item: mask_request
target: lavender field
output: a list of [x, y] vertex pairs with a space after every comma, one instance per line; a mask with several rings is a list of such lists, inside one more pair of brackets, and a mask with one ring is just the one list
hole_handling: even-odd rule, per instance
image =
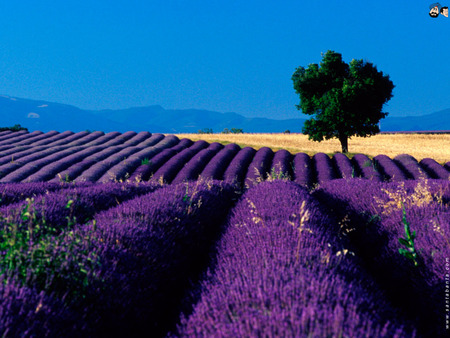
[[380, 154], [372, 159], [359, 153], [350, 159], [341, 154], [292, 154], [284, 150], [241, 148], [235, 144], [223, 145], [149, 133], [55, 132], [1, 132], [0, 140], [0, 335], [5, 337], [28, 336], [138, 336], [145, 332], [154, 337], [440, 337], [450, 333], [446, 325], [446, 285], [450, 255], [450, 162], [442, 166], [431, 158], [418, 161], [406, 154], [391, 158]]

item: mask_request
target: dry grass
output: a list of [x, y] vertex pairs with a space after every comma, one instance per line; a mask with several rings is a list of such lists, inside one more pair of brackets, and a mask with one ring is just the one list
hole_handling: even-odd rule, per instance
[[[419, 161], [424, 158], [432, 158], [441, 164], [450, 161], [450, 134], [379, 134], [368, 138], [354, 137], [349, 140], [349, 150], [352, 154], [361, 153], [373, 157], [380, 154], [384, 154], [392, 158], [400, 154], [410, 154]], [[312, 155], [319, 152], [330, 154], [342, 151], [339, 141], [336, 139], [319, 142], [309, 141], [306, 135], [300, 134], [176, 134], [180, 138], [188, 138], [194, 141], [199, 140], [204, 140], [208, 142], [232, 143], [236, 143], [242, 147], [248, 146], [258, 149], [262, 147], [268, 147], [275, 151], [281, 149], [285, 149], [293, 153], [303, 152]]]

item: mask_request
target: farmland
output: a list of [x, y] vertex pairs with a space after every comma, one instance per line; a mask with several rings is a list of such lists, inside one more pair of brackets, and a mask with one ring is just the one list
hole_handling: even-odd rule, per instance
[[[361, 153], [373, 157], [382, 154], [391, 157], [406, 153], [414, 157], [419, 161], [424, 158], [430, 157], [442, 164], [450, 160], [450, 134], [392, 133], [394, 134], [378, 134], [368, 138], [358, 137], [352, 137], [349, 141], [349, 150], [353, 153]], [[188, 138], [192, 140], [197, 140], [201, 139], [210, 142], [227, 142], [236, 143], [245, 146], [250, 146], [258, 149], [261, 147], [268, 147], [275, 151], [280, 149], [284, 149], [288, 150], [292, 153], [304, 152], [310, 155], [320, 152], [331, 154], [341, 151], [341, 145], [337, 139], [327, 140], [319, 143], [317, 142], [309, 141], [307, 135], [297, 134], [225, 134], [218, 133], [214, 134], [176, 134], [181, 138]]]
[[[409, 148], [389, 156], [382, 152], [355, 153], [351, 158], [333, 151], [294, 150], [299, 145], [267, 140], [252, 148], [255, 139], [233, 140], [227, 145], [215, 142], [220, 135], [200, 135], [204, 140], [150, 133], [54, 132], [5, 132], [0, 132], [0, 318], [0, 335], [7, 337], [24, 336], [136, 336], [142, 332], [151, 332], [153, 336], [204, 336], [241, 337], [246, 336], [381, 337], [443, 336], [449, 332], [445, 324], [445, 300], [450, 251], [450, 159], [443, 148], [437, 162], [434, 157], [408, 154]], [[276, 135], [287, 142], [300, 135]], [[350, 150], [357, 151], [356, 143], [350, 141]]]
[[[259, 180], [264, 180], [270, 175], [288, 177], [296, 182], [310, 187], [325, 180], [341, 178], [358, 177], [381, 181], [426, 178], [449, 179], [450, 159], [445, 153], [450, 147], [445, 147], [446, 135], [437, 136], [443, 138], [434, 149], [440, 149], [440, 159], [438, 163], [433, 157], [415, 157], [405, 152], [391, 157], [373, 151], [372, 158], [362, 153], [356, 154], [351, 160], [342, 154], [338, 153], [329, 155], [309, 149], [309, 153], [288, 151], [284, 148], [293, 149], [286, 141], [293, 142], [299, 135], [264, 135], [258, 142], [258, 136], [236, 135], [229, 139], [233, 141], [253, 145], [240, 147], [234, 143], [223, 145], [217, 142], [195, 141], [188, 138], [179, 138], [173, 135], [128, 132], [124, 133], [81, 132], [77, 133], [67, 132], [13, 132], [4, 131], [0, 133], [0, 183], [73, 181], [78, 182], [141, 181], [162, 181], [166, 183], [178, 183], [188, 180], [195, 180], [200, 177], [222, 180], [244, 186], [251, 186]], [[265, 141], [270, 146], [277, 142], [283, 149], [273, 150], [267, 146], [261, 146]], [[409, 148], [405, 145], [400, 149], [407, 151], [412, 149], [411, 140], [402, 143], [410, 143]], [[414, 136], [429, 139], [429, 135]], [[427, 140], [430, 150], [432, 144]], [[317, 145], [309, 140], [308, 144]], [[221, 135], [211, 135], [215, 138]]]

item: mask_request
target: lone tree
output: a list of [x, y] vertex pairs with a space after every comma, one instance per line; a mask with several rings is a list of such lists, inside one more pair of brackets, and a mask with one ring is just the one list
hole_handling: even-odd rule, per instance
[[377, 69], [372, 63], [354, 59], [348, 64], [343, 61], [341, 54], [329, 50], [324, 54], [321, 64], [310, 64], [308, 68], [298, 67], [292, 76], [294, 88], [300, 96], [300, 104], [296, 106], [305, 114], [316, 115], [304, 123], [303, 133], [308, 135], [310, 139], [320, 142], [325, 139], [338, 138], [341, 144], [343, 153], [348, 153], [348, 138], [355, 136], [367, 137], [380, 132], [378, 122], [389, 114], [382, 112], [382, 107], [392, 96], [393, 84], [389, 77]]

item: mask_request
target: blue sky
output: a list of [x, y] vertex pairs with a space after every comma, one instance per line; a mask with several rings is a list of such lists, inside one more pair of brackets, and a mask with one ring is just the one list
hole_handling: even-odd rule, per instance
[[[392, 116], [419, 115], [450, 108], [450, 19], [443, 16], [433, 20], [428, 14], [428, 7], [433, 1], [297, 1], [218, 1], [182, 0], [74, 1], [23, 0], [19, 1], [0, 1], [0, 94], [23, 98], [38, 99], [70, 104], [87, 109], [114, 109], [158, 104], [168, 109], [194, 108], [237, 113], [251, 117], [256, 116], [278, 118], [305, 117], [295, 107], [299, 99], [292, 86], [291, 76], [297, 67], [321, 62], [321, 53], [331, 50], [341, 53], [347, 62], [354, 58], [372, 62], [395, 82], [394, 96], [384, 108]], [[443, 1], [442, 6], [450, 6], [450, 0]]]

